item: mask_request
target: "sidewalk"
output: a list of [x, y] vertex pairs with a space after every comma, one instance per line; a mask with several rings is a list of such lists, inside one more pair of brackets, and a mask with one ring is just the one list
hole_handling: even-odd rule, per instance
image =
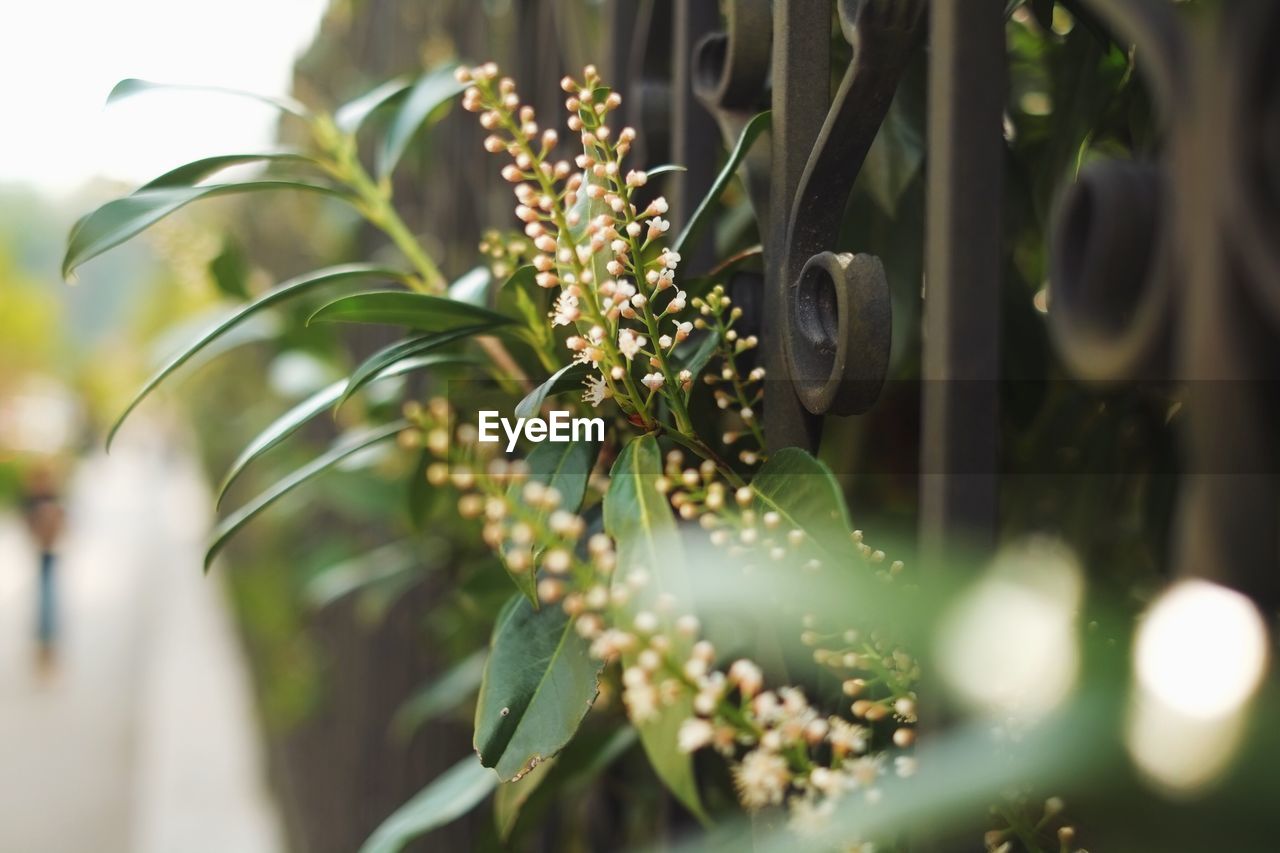
[[139, 429], [123, 435], [111, 456], [97, 455], [84, 460], [68, 490], [69, 523], [58, 568], [61, 645], [56, 671], [43, 677], [36, 671], [33, 643], [35, 561], [19, 518], [0, 515], [0, 851], [127, 853], [275, 853], [283, 848], [277, 817], [266, 790], [247, 676], [217, 579], [201, 575], [201, 546], [210, 516], [208, 497], [190, 458], [169, 454], [158, 437]]

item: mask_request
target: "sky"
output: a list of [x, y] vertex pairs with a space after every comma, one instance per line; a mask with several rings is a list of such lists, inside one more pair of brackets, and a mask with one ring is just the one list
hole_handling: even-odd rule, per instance
[[161, 82], [212, 85], [276, 94], [287, 93], [292, 63], [313, 37], [328, 0], [0, 0], [0, 184], [25, 184], [50, 197], [65, 196], [95, 177], [138, 184], [185, 162], [212, 154], [248, 152], [271, 147], [276, 116], [274, 109], [249, 100], [214, 94], [156, 92], [139, 95], [104, 108], [107, 95], [118, 80], [131, 76]]

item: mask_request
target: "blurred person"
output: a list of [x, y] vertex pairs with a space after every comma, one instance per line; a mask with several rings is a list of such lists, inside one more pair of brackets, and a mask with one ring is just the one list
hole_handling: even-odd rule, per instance
[[58, 613], [56, 591], [56, 548], [64, 527], [65, 512], [60, 495], [60, 478], [52, 462], [42, 462], [33, 466], [26, 476], [23, 486], [22, 503], [25, 519], [38, 554], [37, 612], [36, 617], [37, 662], [42, 670], [50, 670], [56, 662], [57, 622]]

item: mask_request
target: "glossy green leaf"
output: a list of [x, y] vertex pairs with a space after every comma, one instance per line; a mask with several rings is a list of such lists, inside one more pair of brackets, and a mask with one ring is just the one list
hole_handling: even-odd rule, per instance
[[755, 116], [747, 122], [721, 171], [716, 177], [710, 189], [689, 218], [684, 227], [672, 246], [672, 251], [681, 252], [697, 236], [710, 219], [710, 214], [716, 203], [734, 176], [739, 166], [760, 134], [767, 130], [771, 124], [771, 112], [766, 111]]
[[443, 297], [404, 291], [369, 291], [340, 298], [321, 307], [308, 319], [308, 324], [319, 322], [339, 322], [385, 324], [402, 326], [421, 332], [444, 332], [467, 326], [483, 325], [493, 328], [514, 323], [513, 319], [488, 309]]
[[425, 723], [455, 708], [474, 695], [481, 683], [488, 654], [487, 649], [481, 649], [464, 658], [427, 684], [423, 689], [416, 693], [399, 708], [392, 720], [392, 731], [400, 738], [406, 740]]
[[[684, 555], [678, 526], [667, 499], [657, 488], [663, 473], [662, 456], [656, 439], [646, 434], [627, 443], [613, 466], [609, 490], [604, 499], [604, 527], [616, 543], [618, 561], [613, 583], [626, 585], [629, 574], [640, 570], [650, 576], [643, 595], [633, 595], [624, 609], [629, 616], [641, 609], [650, 608], [658, 596], [668, 594], [687, 609], [690, 600], [685, 575]], [[699, 795], [691, 756], [678, 749], [677, 737], [681, 723], [693, 715], [692, 696], [686, 692], [676, 702], [662, 706], [653, 719], [635, 724], [653, 769], [680, 802], [702, 821], [707, 820]], [[623, 654], [623, 666], [633, 666], [635, 652]], [[682, 653], [677, 647], [672, 653], [678, 656]]]
[[415, 358], [464, 338], [485, 332], [493, 327], [486, 325], [477, 325], [406, 339], [390, 345], [376, 352], [359, 365], [350, 375], [347, 386], [338, 402], [339, 407], [355, 393], [377, 377], [390, 366], [405, 359]]
[[395, 169], [416, 132], [435, 110], [462, 92], [465, 86], [457, 81], [453, 75], [455, 66], [450, 65], [429, 71], [417, 80], [403, 100], [383, 139], [376, 158], [378, 177], [384, 178], [390, 175]]
[[[253, 438], [230, 466], [219, 487], [216, 500], [219, 507], [230, 486], [252, 462], [282, 442], [305, 424], [342, 399], [348, 385], [348, 379], [342, 379], [328, 385], [303, 400], [275, 420]], [[428, 354], [396, 361], [369, 380], [374, 382], [439, 365], [473, 362], [471, 358], [458, 354]]]
[[573, 622], [560, 606], [535, 609], [527, 598], [518, 597], [504, 609], [495, 627], [476, 709], [474, 745], [485, 767], [493, 767], [503, 782], [518, 778], [542, 761], [555, 755], [573, 736], [594, 700], [598, 689], [597, 679], [602, 663], [590, 657], [588, 641], [575, 630]]
[[266, 95], [234, 89], [214, 86], [160, 83], [134, 78], [127, 78], [118, 82], [108, 95], [107, 104], [111, 104], [128, 97], [141, 93], [158, 90], [169, 90], [190, 91], [235, 96], [255, 100], [304, 119], [309, 118], [309, 112], [305, 106], [292, 98]]
[[[547, 442], [536, 445], [525, 460], [529, 468], [528, 480], [534, 480], [556, 489], [561, 497], [559, 508], [576, 513], [583, 501], [591, 473], [599, 454], [600, 444], [593, 441]], [[507, 567], [508, 573], [516, 587], [537, 608], [536, 580], [530, 571], [516, 572]], [[510, 486], [509, 497], [539, 519], [545, 518], [549, 513], [544, 507], [533, 510], [526, 505], [522, 496], [523, 484]]]
[[489, 795], [498, 784], [498, 777], [493, 771], [483, 766], [472, 756], [468, 755], [426, 787], [384, 821], [361, 847], [359, 853], [396, 853], [414, 838], [450, 822], [467, 813]]
[[784, 448], [771, 455], [752, 480], [751, 487], [760, 512], [776, 511], [782, 516], [782, 525], [788, 529], [800, 529], [829, 554], [838, 555], [848, 550], [851, 525], [840, 485], [828, 467], [810, 454], [798, 448]]
[[345, 103], [334, 112], [334, 123], [337, 128], [347, 134], [354, 134], [359, 130], [368, 117], [385, 105], [401, 96], [412, 84], [412, 80], [405, 75], [387, 81]]
[[537, 416], [547, 398], [558, 394], [582, 390], [584, 381], [593, 369], [585, 364], [575, 363], [563, 367], [534, 389], [516, 405], [514, 412], [517, 417], [527, 418]]
[[374, 445], [392, 438], [409, 425], [407, 421], [400, 420], [344, 436], [330, 450], [299, 468], [250, 501], [238, 510], [220, 521], [211, 534], [210, 541], [204, 560], [204, 567], [207, 572], [213, 559], [233, 536], [246, 524], [265, 509], [289, 492], [356, 453]]
[[360, 278], [406, 279], [405, 274], [399, 271], [369, 264], [346, 264], [322, 269], [293, 278], [279, 285], [246, 305], [239, 308], [230, 316], [216, 324], [191, 344], [168, 360], [147, 382], [135, 396], [110, 429], [106, 444], [109, 449], [117, 431], [137, 405], [166, 378], [204, 348], [252, 316], [286, 299], [319, 286]]
[[458, 278], [449, 286], [448, 295], [453, 300], [482, 307], [487, 304], [489, 288], [492, 282], [492, 275], [486, 266], [477, 266]]
[[226, 168], [258, 162], [288, 162], [315, 163], [314, 159], [299, 151], [282, 150], [273, 152], [250, 153], [219, 155], [204, 158], [181, 165], [153, 179], [140, 187], [139, 190], [179, 187], [190, 187]]
[[81, 219], [72, 230], [62, 264], [62, 273], [65, 279], [78, 267], [89, 260], [126, 241], [172, 213], [197, 200], [225, 195], [273, 190], [303, 190], [346, 200], [346, 195], [333, 187], [294, 180], [253, 180], [242, 182], [196, 186], [164, 186], [141, 189], [130, 195], [108, 202]]

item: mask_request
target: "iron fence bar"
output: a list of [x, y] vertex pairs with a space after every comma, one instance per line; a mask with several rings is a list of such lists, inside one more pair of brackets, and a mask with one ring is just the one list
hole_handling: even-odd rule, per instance
[[997, 517], [997, 453], [999, 290], [1002, 269], [1001, 210], [1002, 123], [1006, 80], [1003, 0], [936, 0], [931, 4], [928, 94], [928, 156], [923, 333], [920, 530], [926, 554], [960, 538], [979, 547], [993, 543]]
[[765, 241], [766, 279], [762, 333], [763, 359], [769, 386], [765, 407], [765, 434], [771, 450], [789, 446], [816, 447], [821, 420], [804, 409], [789, 379], [784, 337], [787, 333], [788, 289], [801, 270], [793, 263], [787, 264], [788, 219], [799, 183], [827, 113], [829, 101], [831, 5], [827, 0], [775, 0], [773, 8], [772, 117], [769, 233]]

